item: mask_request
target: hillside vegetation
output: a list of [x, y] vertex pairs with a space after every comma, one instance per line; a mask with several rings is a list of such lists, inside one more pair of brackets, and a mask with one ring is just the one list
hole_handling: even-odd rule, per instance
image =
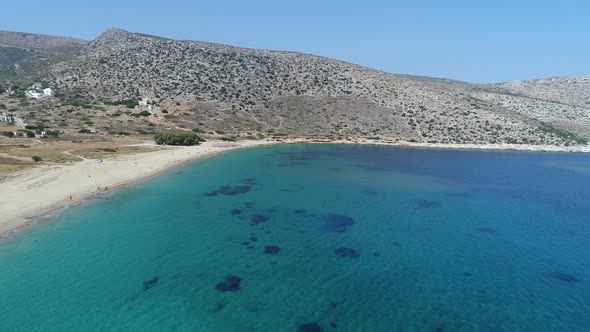
[[[257, 132], [269, 135], [339, 138], [360, 137], [391, 142], [462, 143], [482, 144], [495, 143], [563, 145], [585, 145], [590, 135], [590, 78], [555, 78], [484, 85], [432, 78], [390, 74], [333, 59], [298, 53], [248, 49], [204, 42], [180, 41], [110, 29], [90, 43], [77, 43], [65, 59], [52, 65], [37, 76], [60, 93], [57, 99], [34, 112], [35, 118], [56, 126], [60, 121], [70, 128], [92, 128], [97, 134], [126, 132], [131, 135], [150, 135], [157, 132], [197, 129], [201, 132], [216, 136], [253, 135]], [[142, 99], [148, 99], [148, 105], [135, 105]], [[18, 111], [30, 117], [27, 106]]]

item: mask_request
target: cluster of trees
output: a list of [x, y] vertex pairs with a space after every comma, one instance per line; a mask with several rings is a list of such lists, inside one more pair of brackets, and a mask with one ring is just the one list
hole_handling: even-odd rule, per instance
[[194, 133], [190, 132], [162, 132], [164, 133], [159, 133], [155, 135], [155, 141], [157, 144], [178, 145], [187, 145], [185, 146], [194, 145], [199, 145], [200, 141], [205, 141], [200, 137]]

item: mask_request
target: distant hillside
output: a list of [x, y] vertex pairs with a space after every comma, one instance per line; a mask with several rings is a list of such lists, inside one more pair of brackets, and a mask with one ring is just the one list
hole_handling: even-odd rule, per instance
[[587, 101], [587, 78], [547, 79], [545, 84], [534, 81], [521, 83], [525, 88], [514, 82], [489, 85], [476, 85], [458, 81], [403, 75], [395, 75], [332, 59], [299, 53], [248, 49], [220, 44], [173, 40], [110, 28], [89, 44], [78, 43], [80, 54], [55, 64], [43, 77], [67, 99], [109, 104], [116, 101], [149, 99], [153, 107], [150, 117], [141, 120], [117, 116], [110, 121], [115, 126], [117, 121], [127, 121], [129, 126], [151, 124], [152, 128], [193, 128], [217, 129], [227, 132], [259, 131], [293, 135], [336, 137], [363, 137], [378, 140], [441, 143], [514, 143], [564, 145], [585, 144], [590, 134], [590, 113]]
[[70, 59], [80, 54], [88, 42], [76, 39], [18, 32], [0, 31], [0, 81], [9, 79], [13, 80], [24, 80], [29, 79], [33, 76], [37, 76], [52, 64]]

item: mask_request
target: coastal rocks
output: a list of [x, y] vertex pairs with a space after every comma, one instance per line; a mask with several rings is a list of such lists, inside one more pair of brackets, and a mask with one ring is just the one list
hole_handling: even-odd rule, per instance
[[343, 233], [347, 231], [349, 227], [355, 223], [353, 218], [344, 215], [336, 214], [329, 214], [325, 216], [325, 223], [324, 228], [326, 231], [339, 233]]
[[265, 254], [274, 254], [278, 253], [281, 249], [280, 247], [273, 245], [269, 245], [271, 246], [265, 246], [264, 251]]
[[442, 204], [440, 203], [435, 201], [418, 199], [419, 200], [415, 200], [416, 206], [419, 209], [424, 209], [433, 208], [438, 206]]
[[341, 247], [334, 249], [334, 253], [338, 256], [340, 257], [351, 258], [357, 258], [360, 256], [359, 253], [355, 250], [351, 248], [345, 247]]
[[298, 332], [322, 332], [323, 330], [318, 324], [314, 323], [305, 323], [298, 326]]
[[548, 275], [553, 278], [563, 282], [570, 283], [579, 282], [580, 280], [576, 277], [572, 275], [566, 273], [560, 272], [553, 272]]
[[143, 282], [143, 290], [146, 291], [150, 289], [156, 285], [160, 278], [158, 277], [160, 276], [154, 276], [154, 277], [148, 280]]
[[240, 283], [242, 279], [240, 277], [232, 275], [229, 275], [224, 278], [224, 280], [216, 284], [215, 288], [219, 291], [223, 292], [234, 291], [238, 291], [240, 288]]
[[246, 193], [250, 191], [252, 187], [253, 186], [231, 186], [223, 185], [225, 186], [221, 186], [217, 189], [210, 192], [204, 194], [204, 196], [211, 197], [217, 196], [220, 195], [237, 195]]

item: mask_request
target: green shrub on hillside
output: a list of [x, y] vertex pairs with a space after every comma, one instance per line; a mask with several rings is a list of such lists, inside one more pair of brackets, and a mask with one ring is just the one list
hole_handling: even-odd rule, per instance
[[157, 144], [178, 145], [198, 145], [202, 140], [199, 136], [194, 133], [190, 132], [165, 132], [163, 133], [159, 133], [155, 135], [154, 139]]

